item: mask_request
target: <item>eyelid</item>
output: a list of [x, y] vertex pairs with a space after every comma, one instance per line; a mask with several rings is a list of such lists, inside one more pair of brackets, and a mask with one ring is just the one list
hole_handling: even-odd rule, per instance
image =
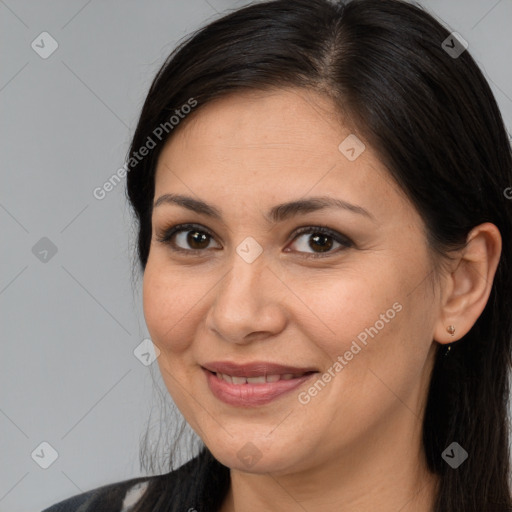
[[[315, 225], [310, 224], [297, 227], [291, 234], [288, 240], [287, 245], [297, 239], [300, 235], [320, 233], [328, 236], [341, 245], [342, 247], [332, 251], [323, 252], [286, 251], [289, 252], [294, 252], [306, 258], [316, 258], [327, 257], [338, 253], [344, 249], [350, 248], [355, 246], [354, 242], [348, 237], [329, 227], [322, 225]], [[192, 223], [183, 223], [181, 224], [175, 224], [158, 231], [156, 238], [158, 242], [170, 245], [173, 251], [195, 255], [206, 252], [206, 249], [185, 249], [173, 245], [171, 239], [175, 234], [194, 230], [202, 232], [209, 236], [211, 239], [216, 240], [216, 237], [211, 230], [200, 224]]]
[[170, 245], [172, 249], [177, 252], [182, 252], [192, 254], [203, 252], [206, 251], [203, 249], [185, 249], [173, 245], [171, 238], [176, 234], [183, 232], [196, 230], [197, 231], [203, 232], [213, 239], [216, 239], [215, 235], [207, 228], [201, 224], [191, 223], [184, 223], [180, 224], [175, 224], [157, 231], [156, 237], [157, 241], [164, 244]]
[[339, 243], [343, 245], [349, 246], [353, 246], [354, 242], [347, 236], [327, 226], [319, 224], [311, 225], [299, 227], [293, 231], [291, 241], [294, 241], [299, 235], [306, 234], [310, 234], [321, 233], [331, 237]]

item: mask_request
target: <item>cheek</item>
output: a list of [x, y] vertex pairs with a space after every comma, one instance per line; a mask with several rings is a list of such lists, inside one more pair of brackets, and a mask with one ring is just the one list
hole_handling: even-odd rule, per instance
[[[172, 398], [180, 410], [189, 418], [191, 406], [188, 394], [182, 391], [187, 388], [190, 377], [187, 372], [190, 367], [189, 360], [191, 356], [190, 348], [193, 338], [193, 329], [197, 322], [192, 318], [196, 311], [198, 301], [196, 288], [190, 286], [190, 280], [183, 275], [178, 269], [169, 269], [169, 265], [164, 263], [159, 264], [157, 256], [149, 259], [144, 273], [143, 286], [143, 307], [146, 324], [152, 340], [161, 352], [157, 361], [163, 380]], [[198, 428], [196, 424], [192, 421], [193, 425]]]
[[190, 321], [197, 313], [200, 296], [205, 294], [198, 289], [196, 280], [191, 282], [180, 269], [170, 269], [168, 265], [158, 264], [158, 260], [149, 258], [145, 271], [143, 282], [143, 307], [145, 320], [152, 339], [164, 355], [169, 353], [178, 354], [186, 350], [190, 343], [191, 338], [186, 331], [194, 324]]
[[369, 340], [378, 339], [384, 332], [390, 332], [392, 327], [400, 321], [403, 297], [401, 292], [400, 279], [388, 267], [387, 272], [370, 272], [361, 268], [356, 272], [352, 271], [339, 274], [329, 273], [316, 278], [313, 287], [310, 282], [298, 280], [293, 287], [296, 294], [303, 301], [295, 300], [299, 321], [308, 331], [306, 336], [319, 345], [332, 360], [350, 350], [353, 341], [357, 341], [361, 347], [369, 346]]
[[386, 392], [385, 386], [379, 381], [378, 376], [399, 392], [407, 393], [407, 388], [417, 379], [425, 360], [430, 345], [428, 315], [425, 309], [426, 298], [421, 288], [410, 294], [411, 283], [419, 282], [419, 268], [398, 268], [388, 260], [387, 264], [378, 261], [378, 269], [346, 273], [343, 277], [326, 275], [316, 280], [313, 288], [297, 281], [294, 291], [303, 299], [301, 322], [307, 338], [321, 350], [326, 366], [324, 370], [336, 375], [332, 382], [333, 398], [337, 393], [371, 397], [382, 399], [382, 391]]
[[411, 283], [421, 282], [419, 269], [403, 268], [401, 272], [388, 265], [386, 272], [372, 273], [371, 282], [360, 277], [344, 281], [342, 290], [331, 287], [323, 318], [336, 334], [322, 340], [320, 336], [315, 337], [332, 361], [330, 373], [336, 375], [327, 386], [331, 386], [328, 392], [317, 393], [317, 406], [329, 411], [343, 430], [347, 425], [346, 418], [351, 417], [354, 424], [371, 426], [393, 408], [406, 406], [416, 412], [423, 385], [426, 381], [425, 366], [431, 344], [431, 316], [425, 305], [430, 304], [427, 290], [421, 286], [411, 293]]

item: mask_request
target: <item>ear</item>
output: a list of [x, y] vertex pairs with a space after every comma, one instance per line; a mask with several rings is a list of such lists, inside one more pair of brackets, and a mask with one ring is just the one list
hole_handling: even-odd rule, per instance
[[[502, 240], [498, 229], [493, 223], [484, 223], [474, 228], [468, 235], [466, 247], [459, 252], [451, 267], [450, 271], [443, 279], [443, 290], [440, 315], [434, 329], [434, 339], [441, 344], [448, 344], [461, 338], [471, 329], [485, 308], [491, 291], [494, 278], [501, 254]], [[456, 327], [453, 336], [447, 330], [448, 326]]]

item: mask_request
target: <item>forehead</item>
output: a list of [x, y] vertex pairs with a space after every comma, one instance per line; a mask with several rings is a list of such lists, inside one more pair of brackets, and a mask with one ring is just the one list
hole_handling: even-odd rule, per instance
[[[354, 127], [344, 123], [331, 100], [324, 96], [303, 89], [282, 89], [269, 91], [253, 91], [235, 94], [216, 100], [196, 110], [170, 139], [162, 151], [157, 165], [155, 196], [172, 191], [192, 193], [202, 197], [217, 197], [217, 202], [272, 201], [302, 197], [308, 194], [327, 194], [369, 205], [377, 212], [405, 199], [370, 146], [358, 146]], [[354, 160], [350, 160], [342, 150], [346, 149], [345, 140], [361, 154]]]
[[195, 111], [184, 122], [182, 127], [170, 141], [170, 145], [176, 144], [185, 145], [221, 146], [232, 151], [241, 150], [249, 150], [257, 145], [259, 150], [293, 149], [311, 153], [320, 152], [330, 145], [335, 145], [343, 129], [338, 119], [338, 115], [333, 103], [326, 97], [305, 89], [291, 89], [273, 89], [266, 91], [248, 91], [232, 94], [209, 103], [202, 107], [199, 103]]

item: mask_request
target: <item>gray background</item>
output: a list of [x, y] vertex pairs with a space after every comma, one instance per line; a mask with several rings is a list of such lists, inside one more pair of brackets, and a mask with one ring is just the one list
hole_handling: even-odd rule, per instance
[[[141, 475], [138, 458], [140, 436], [144, 433], [151, 408], [157, 405], [151, 372], [161, 387], [157, 365], [145, 366], [132, 352], [148, 336], [141, 310], [140, 280], [132, 286], [133, 227], [124, 197], [124, 181], [99, 201], [91, 193], [122, 166], [147, 88], [161, 63], [182, 37], [228, 9], [245, 5], [248, 1], [208, 0], [127, 1], [69, 0], [34, 1], [0, 0], [0, 58], [1, 154], [0, 223], [2, 232], [0, 296], [2, 335], [0, 366], [0, 512], [36, 511], [66, 497], [108, 483]], [[436, 0], [422, 2], [439, 19], [468, 40], [470, 50], [488, 78], [502, 110], [508, 129], [512, 132], [512, 34], [512, 0]], [[60, 46], [45, 60], [30, 45], [46, 30]], [[59, 454], [48, 470], [40, 467], [52, 454], [41, 442], [48, 442]], [[53, 255], [49, 243], [41, 238], [48, 238], [58, 251]]]

